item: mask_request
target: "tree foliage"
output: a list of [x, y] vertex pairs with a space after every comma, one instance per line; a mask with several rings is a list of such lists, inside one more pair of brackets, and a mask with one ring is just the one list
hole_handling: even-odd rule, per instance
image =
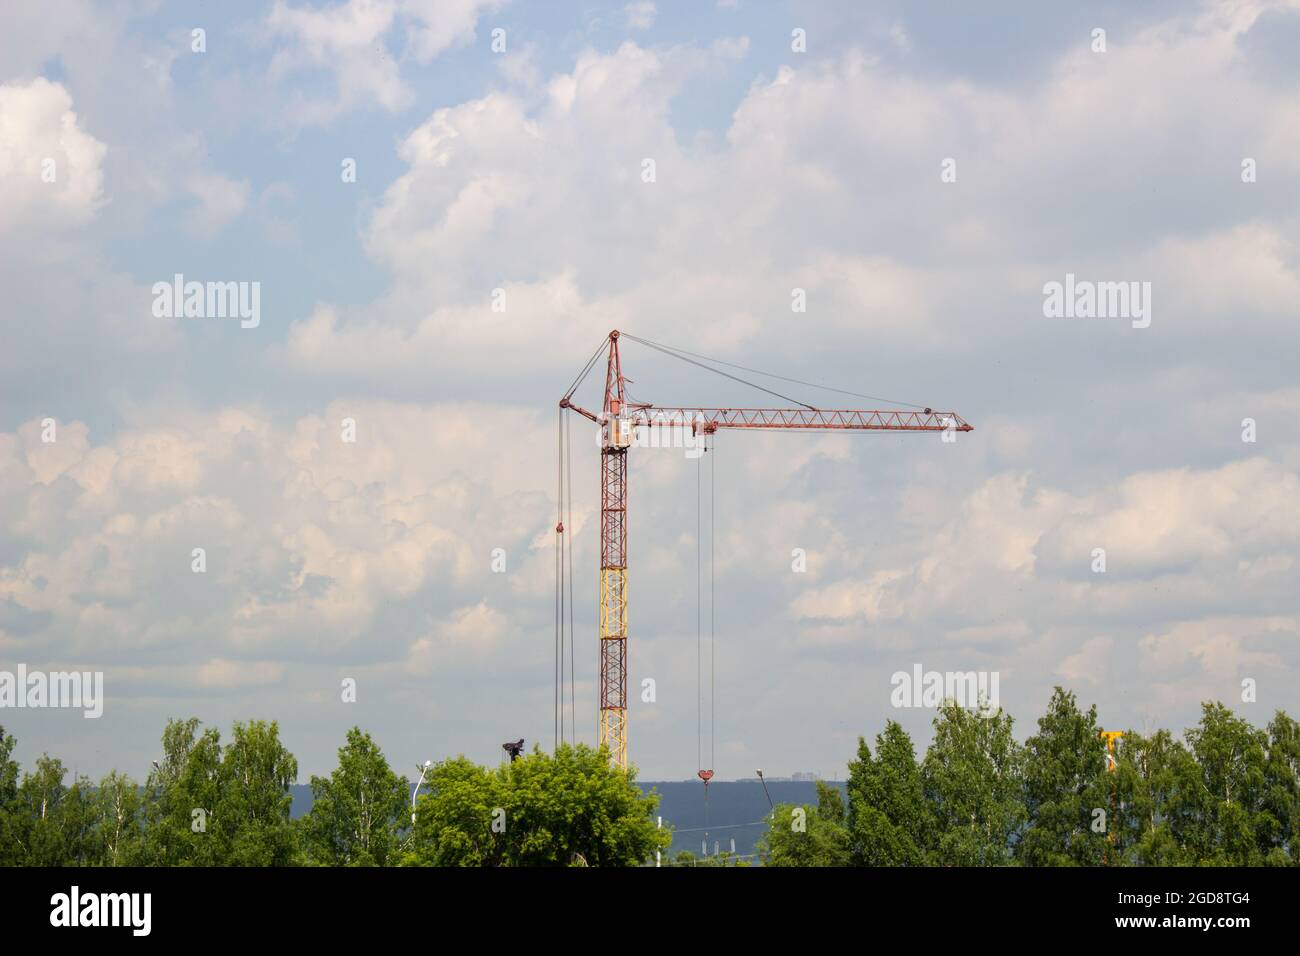
[[[190, 718], [166, 723], [161, 754], [142, 785], [114, 769], [97, 782], [71, 774], [59, 759], [42, 753], [25, 773], [14, 758], [16, 740], [0, 729], [0, 866], [284, 866], [288, 865], [617, 866], [646, 864], [671, 843], [670, 830], [656, 827], [657, 793], [642, 794], [630, 776], [610, 766], [608, 752], [578, 745], [488, 768], [458, 756], [434, 766], [411, 821], [410, 782], [393, 772], [373, 738], [352, 727], [329, 777], [312, 777], [313, 808], [302, 820], [291, 820], [291, 793], [299, 768], [273, 722], [235, 723], [225, 744], [217, 730]], [[1026, 865], [1243, 866], [1300, 865], [1300, 724], [1280, 710], [1262, 730], [1214, 701], [1203, 704], [1200, 721], [1179, 739], [1165, 729], [1146, 735], [1128, 731], [1117, 741], [1114, 772], [1108, 772], [1095, 706], [1083, 711], [1072, 693], [1057, 687], [1034, 733], [1020, 745], [1007, 714], [943, 705], [933, 721], [934, 739], [920, 758], [903, 726], [890, 720], [870, 745], [860, 737], [844, 791], [819, 782], [816, 805], [778, 805], [757, 848], [762, 863], [787, 866]], [[667, 865], [731, 865], [730, 854], [700, 859], [682, 850]]]
[[933, 826], [931, 861], [942, 865], [965, 866], [1003, 865], [1010, 862], [1013, 842], [1026, 816], [1022, 795], [1023, 750], [1012, 736], [1012, 718], [1000, 710], [991, 714], [976, 713], [948, 701], [934, 721], [935, 737], [921, 765], [921, 776]]
[[231, 741], [223, 747], [217, 729], [200, 730], [197, 719], [169, 721], [163, 736], [163, 759], [157, 762], [146, 783], [145, 832], [140, 862], [156, 865], [243, 866], [283, 866], [297, 862], [298, 846], [296, 829], [290, 819], [291, 796], [289, 787], [297, 778], [297, 761], [280, 742], [277, 722], [255, 721], [233, 724]]
[[839, 790], [818, 780], [817, 785], [818, 802], [816, 806], [781, 804], [775, 806], [768, 832], [757, 842], [759, 856], [767, 866], [831, 867], [850, 865], [849, 833], [846, 810]]
[[[1117, 743], [1115, 769], [1109, 773], [1095, 707], [1081, 711], [1074, 694], [1057, 687], [1036, 730], [1022, 745], [1013, 738], [1010, 716], [944, 705], [934, 721], [934, 740], [918, 762], [910, 736], [892, 720], [870, 746], [860, 737], [856, 758], [848, 764], [846, 831], [848, 860], [854, 865], [1137, 865], [1295, 865], [1300, 863], [1300, 724], [1280, 710], [1262, 731], [1217, 702], [1203, 704], [1201, 721], [1180, 740], [1164, 729], [1145, 737], [1129, 730]], [[801, 866], [841, 865], [833, 813], [782, 805], [762, 842], [771, 863]], [[790, 828], [790, 815], [797, 810], [808, 819], [806, 831]]]
[[418, 798], [410, 848], [403, 861], [407, 865], [464, 866], [625, 866], [642, 864], [670, 843], [670, 832], [658, 829], [654, 814], [659, 795], [642, 793], [634, 784], [634, 776], [611, 766], [607, 748], [561, 745], [552, 756], [534, 748], [534, 752], [496, 768], [482, 767], [460, 756], [436, 765], [428, 777], [429, 791]]
[[889, 721], [883, 733], [875, 737], [876, 751], [874, 757], [864, 739], [860, 737], [857, 759], [849, 763], [848, 790], [848, 821], [851, 861], [859, 866], [900, 866], [919, 865], [925, 862], [925, 849], [931, 829], [930, 808], [925, 799], [922, 777], [911, 738], [897, 721]]
[[338, 750], [339, 765], [329, 778], [311, 777], [313, 806], [303, 822], [303, 837], [311, 860], [322, 865], [347, 866], [383, 866], [394, 860], [401, 836], [409, 821], [409, 782], [392, 771], [379, 748], [369, 735], [355, 727], [348, 731], [346, 745]]
[[1105, 858], [1112, 810], [1112, 789], [1107, 781], [1105, 744], [1098, 725], [1095, 705], [1085, 713], [1079, 710], [1074, 694], [1057, 686], [1045, 715], [1038, 720], [1038, 732], [1026, 741], [1024, 757], [1024, 794], [1027, 825], [1016, 845], [1016, 857], [1025, 865], [1098, 865]]

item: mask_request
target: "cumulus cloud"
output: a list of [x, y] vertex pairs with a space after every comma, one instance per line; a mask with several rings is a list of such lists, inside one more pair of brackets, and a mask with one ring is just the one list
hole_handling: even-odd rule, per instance
[[[398, 147], [407, 169], [389, 188], [365, 229], [368, 252], [395, 275], [394, 289], [366, 315], [308, 320], [292, 345], [345, 355], [353, 332], [382, 323], [416, 338], [432, 324], [428, 305], [467, 324], [494, 290], [511, 284], [543, 287], [561, 277], [583, 303], [682, 342], [702, 332], [687, 315], [715, 317], [704, 332], [721, 349], [746, 349], [772, 359], [794, 288], [805, 291], [809, 321], [823, 337], [922, 358], [955, 343], [969, 349], [970, 313], [988, 317], [980, 332], [986, 347], [1022, 343], [1031, 323], [1041, 324], [1041, 285], [1070, 271], [1086, 277], [1152, 281], [1159, 335], [1200, 333], [1231, 310], [1282, 315], [1299, 282], [1293, 221], [1241, 216], [1241, 205], [1202, 204], [1192, 231], [1170, 197], [1135, 223], [1128, 208], [1132, 183], [1165, 182], [1176, 196], [1211, 180], [1238, 190], [1238, 157], [1191, 150], [1171, 170], [1169, 148], [1202, 138], [1252, 144], [1277, 126], [1269, 116], [1232, 105], [1266, 98], [1256, 80], [1237, 70], [1240, 37], [1253, 20], [1208, 10], [1203, 17], [1146, 26], [1105, 62], [1083, 44], [1056, 64], [1040, 87], [1021, 90], [912, 76], [853, 50], [758, 79], [737, 107], [723, 139], [684, 140], [674, 125], [672, 103], [690, 77], [710, 62], [691, 47], [649, 48], [626, 42], [610, 53], [584, 52], [569, 71], [552, 75], [541, 98], [500, 92], [437, 111]], [[532, 335], [504, 336], [493, 352], [534, 354]], [[1124, 184], [1098, 181], [1098, 169], [1124, 170]], [[957, 182], [940, 183], [941, 162], [956, 161]], [[372, 377], [388, 381], [401, 370], [376, 362]], [[521, 330], [534, 324], [519, 313], [499, 319]], [[1128, 223], [1119, 249], [1109, 238], [1120, 221]], [[417, 348], [405, 360], [414, 369], [427, 357]], [[1061, 329], [1068, 338], [1104, 327]], [[645, 181], [645, 162], [654, 162], [654, 182]]]
[[[800, 619], [851, 626], [905, 618], [913, 628], [929, 622], [944, 629], [953, 620], [969, 622], [955, 633], [958, 639], [971, 637], [973, 626], [983, 622], [985, 639], [997, 618], [1009, 613], [1047, 629], [1054, 617], [1131, 620], [1158, 607], [1163, 614], [1175, 613], [1154, 589], [1179, 597], [1187, 610], [1229, 610], [1287, 602], [1291, 557], [1300, 552], [1300, 514], [1295, 511], [1300, 474], [1268, 460], [1253, 458], [1211, 469], [1135, 473], [1107, 488], [1085, 495], [1045, 485], [1026, 472], [993, 476], [958, 504], [957, 516], [927, 531], [913, 560], [806, 590], [791, 602], [791, 611]], [[1094, 550], [1105, 551], [1104, 572]], [[873, 564], [885, 563], [877, 551]]]
[[201, 173], [193, 178], [190, 189], [195, 201], [195, 206], [188, 215], [187, 222], [190, 229], [197, 233], [207, 236], [214, 235], [239, 216], [245, 210], [251, 191], [248, 181], [236, 181], [226, 177], [209, 173]]
[[[405, 604], [416, 621], [483, 576], [492, 546], [508, 548], [521, 570], [514, 582], [527, 589], [533, 539], [543, 522], [540, 488], [521, 486], [509, 472], [493, 473], [494, 435], [521, 432], [519, 413], [490, 408], [421, 408], [357, 402], [282, 427], [254, 412], [236, 409], [126, 429], [107, 444], [91, 446], [83, 423], [65, 423], [52, 443], [43, 441], [39, 422], [29, 422], [0, 442], [0, 477], [6, 489], [6, 531], [25, 545], [25, 554], [6, 569], [0, 591], [17, 609], [49, 615], [44, 634], [4, 635], [16, 647], [49, 653], [58, 647], [113, 660], [124, 647], [156, 646], [182, 631], [228, 658], [286, 660], [313, 654], [318, 647], [347, 648], [364, 658], [401, 657], [413, 638], [373, 633], [381, 614]], [[498, 638], [508, 618], [481, 601], [438, 633], [456, 645]], [[345, 417], [357, 423], [357, 443], [344, 441]], [[195, 548], [203, 549], [204, 572], [194, 573]], [[485, 512], [487, 500], [504, 504]]]
[[624, 15], [629, 28], [635, 30], [649, 30], [654, 24], [657, 11], [654, 3], [647, 0], [640, 0], [624, 7]]
[[0, 177], [6, 185], [0, 193], [0, 229], [7, 232], [38, 226], [43, 230], [80, 226], [90, 220], [106, 200], [102, 164], [107, 147], [81, 127], [66, 87], [39, 77], [29, 82], [0, 84]]
[[505, 0], [349, 0], [322, 8], [295, 5], [278, 0], [265, 22], [266, 35], [278, 45], [269, 65], [268, 78], [277, 84], [304, 72], [310, 75], [329, 73], [335, 78], [335, 96], [324, 97], [295, 88], [291, 99], [293, 124], [308, 126], [326, 123], [343, 113], [371, 102], [390, 112], [407, 108], [414, 94], [402, 78], [400, 53], [389, 50], [389, 37], [399, 30], [405, 37], [404, 55], [422, 64], [451, 48], [472, 41], [479, 16], [504, 5]]

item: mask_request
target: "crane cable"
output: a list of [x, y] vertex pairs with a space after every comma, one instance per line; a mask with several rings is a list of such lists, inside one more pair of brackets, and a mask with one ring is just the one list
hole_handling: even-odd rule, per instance
[[[715, 586], [716, 494], [716, 457], [710, 456], [709, 461], [709, 497], [710, 523], [709, 546], [709, 589], [710, 613], [709, 617], [710, 737], [710, 760], [708, 768], [701, 767], [699, 774], [704, 784], [704, 809], [706, 846], [710, 819], [709, 794], [709, 783], [713, 775], [716, 761], [716, 627]], [[715, 436], [701, 435], [703, 452], [697, 460], [697, 728], [697, 767], [702, 763], [703, 713], [703, 592], [702, 475], [704, 455], [712, 451], [716, 453]]]
[[576, 744], [576, 690], [575, 653], [576, 633], [574, 625], [573, 542], [572, 467], [571, 416], [565, 416], [565, 424], [567, 508], [567, 529], [566, 542], [568, 553], [568, 561], [569, 645], [570, 735]]
[[921, 409], [928, 406], [860, 393], [784, 376], [725, 361], [686, 350], [654, 342], [623, 332], [624, 337], [705, 369], [813, 410], [818, 410], [812, 406], [768, 389], [762, 386], [695, 361], [686, 356], [785, 382], [889, 404]]
[[[571, 420], [564, 415], [564, 408], [560, 408], [557, 433], [557, 513], [555, 559], [555, 645], [554, 746], [567, 741], [576, 742], [575, 639], [573, 586]], [[569, 717], [566, 725], [564, 709], [566, 682], [568, 690]], [[567, 678], [565, 656], [566, 643], [568, 650]]]
[[555, 634], [554, 745], [556, 750], [564, 738], [565, 732], [563, 701], [564, 679], [565, 612], [564, 521], [564, 409], [560, 407], [557, 420], [557, 518], [555, 544]]
[[[555, 564], [554, 711], [554, 742], [556, 747], [567, 738], [576, 742], [576, 699], [575, 640], [573, 586], [571, 420], [564, 415], [569, 400], [585, 380], [600, 357], [608, 349], [608, 339], [603, 339], [568, 388], [560, 405], [557, 426], [557, 511]], [[570, 712], [567, 727], [564, 718], [564, 698], [566, 682], [564, 652], [566, 641], [568, 645], [568, 669], [567, 680]]]
[[757, 389], [789, 402], [799, 405], [811, 411], [819, 411], [816, 407], [812, 406], [786, 395], [720, 370], [686, 357], [670, 347], [660, 345], [624, 332], [622, 336], [678, 359]]
[[569, 400], [577, 389], [585, 379], [599, 357], [608, 348], [608, 339], [602, 339], [601, 343], [572, 383], [564, 396], [564, 400]]
[[560, 407], [557, 418], [557, 518], [554, 555], [555, 589], [554, 596], [554, 653], [553, 736], [553, 750], [559, 749], [561, 709], [560, 705], [562, 646], [562, 626], [563, 616], [561, 604], [563, 592], [561, 551], [563, 546], [563, 431], [564, 409]]

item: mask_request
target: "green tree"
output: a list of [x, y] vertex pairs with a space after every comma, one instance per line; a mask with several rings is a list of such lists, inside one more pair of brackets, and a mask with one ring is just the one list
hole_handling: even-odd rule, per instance
[[[1108, 848], [1108, 834], [1112, 826], [1112, 783], [1106, 769], [1106, 746], [1100, 735], [1095, 704], [1086, 713], [1079, 710], [1074, 694], [1057, 686], [1045, 713], [1038, 721], [1038, 733], [1026, 740], [1024, 756], [1024, 788], [1027, 825], [1016, 845], [1016, 857], [1022, 864], [1034, 866], [1096, 865], [1102, 862]], [[1094, 819], [1105, 824], [1099, 834], [1093, 827]]]
[[13, 834], [19, 848], [19, 862], [24, 865], [45, 867], [60, 866], [84, 866], [95, 862], [93, 839], [92, 787], [84, 777], [78, 777], [69, 787], [65, 782], [67, 771], [60, 760], [44, 753], [36, 762], [35, 772], [24, 774], [16, 793]]
[[0, 866], [15, 866], [22, 862], [17, 799], [19, 780], [19, 765], [11, 759], [16, 740], [5, 733], [4, 728], [0, 725]]
[[460, 757], [437, 764], [428, 776], [429, 792], [419, 797], [409, 852], [402, 858], [405, 865], [468, 866], [625, 866], [642, 864], [671, 842], [671, 833], [657, 828], [654, 816], [658, 794], [644, 794], [634, 785], [634, 770], [626, 773], [610, 765], [608, 749], [561, 745], [552, 756], [539, 750], [491, 770]]
[[1201, 779], [1209, 799], [1204, 816], [1204, 825], [1194, 848], [1198, 862], [1215, 864], [1256, 865], [1263, 862], [1262, 844], [1266, 845], [1273, 821], [1263, 810], [1269, 734], [1254, 727], [1218, 702], [1202, 704], [1202, 719], [1196, 727], [1187, 731], [1186, 737], [1201, 769]]
[[146, 830], [142, 858], [156, 865], [253, 866], [280, 866], [294, 863], [298, 852], [296, 830], [290, 820], [291, 795], [288, 788], [297, 777], [297, 762], [279, 741], [277, 722], [234, 723], [231, 741], [223, 750], [218, 732], [211, 727], [198, 734], [198, 719], [169, 721], [163, 735], [164, 754], [147, 781]]
[[1196, 862], [1190, 847], [1197, 843], [1208, 798], [1201, 780], [1200, 769], [1192, 753], [1167, 730], [1160, 730], [1148, 738], [1130, 731], [1117, 742], [1116, 770], [1110, 776], [1118, 801], [1118, 819], [1112, 821], [1116, 852], [1123, 863], [1141, 866], [1178, 866]]
[[503, 833], [493, 833], [492, 826], [494, 812], [506, 802], [507, 784], [501, 773], [476, 764], [460, 756], [437, 764], [427, 777], [428, 791], [417, 799], [416, 818], [412, 827], [411, 850], [403, 859], [403, 865], [456, 866], [507, 866], [507, 850]]
[[146, 780], [145, 833], [142, 860], [149, 865], [183, 865], [216, 866], [225, 863], [226, 851], [213, 818], [221, 789], [221, 754], [220, 733], [213, 727], [199, 733], [200, 720], [191, 718], [186, 720], [169, 720], [162, 735], [163, 754]]
[[303, 821], [303, 834], [311, 860], [325, 865], [382, 866], [395, 862], [395, 852], [408, 819], [409, 782], [394, 773], [370, 735], [355, 727], [348, 731], [346, 745], [338, 750], [339, 765], [328, 778], [312, 776], [313, 807]]
[[222, 758], [221, 773], [222, 788], [216, 807], [217, 822], [229, 845], [228, 864], [242, 866], [284, 866], [294, 863], [298, 852], [297, 833], [290, 816], [292, 800], [290, 789], [298, 774], [297, 761], [279, 740], [277, 722], [254, 721], [243, 724], [236, 722]]
[[839, 789], [818, 781], [817, 786], [818, 801], [817, 806], [778, 804], [774, 809], [767, 831], [758, 841], [757, 848], [760, 857], [766, 866], [817, 867], [837, 867], [850, 865], [850, 850], [846, 811]]
[[143, 799], [138, 786], [131, 778], [115, 770], [102, 778], [93, 796], [95, 857], [102, 865], [111, 866], [131, 865], [141, 857], [143, 836]]
[[863, 737], [859, 739], [857, 760], [849, 762], [848, 790], [848, 821], [851, 863], [860, 866], [912, 866], [924, 864], [929, 812], [925, 799], [921, 775], [911, 738], [897, 722], [891, 720], [875, 739], [876, 753], [874, 758]]
[[1022, 800], [1022, 750], [1012, 736], [1012, 717], [1001, 710], [991, 713], [969, 711], [950, 701], [944, 704], [934, 722], [935, 736], [922, 764], [923, 785], [934, 823], [932, 862], [940, 865], [969, 866], [1005, 865], [1011, 861], [1012, 843], [1026, 816]]
[[1263, 817], [1260, 831], [1261, 847], [1269, 864], [1300, 864], [1300, 725], [1283, 711], [1278, 711], [1268, 726], [1268, 754], [1264, 772], [1264, 788], [1261, 803]]

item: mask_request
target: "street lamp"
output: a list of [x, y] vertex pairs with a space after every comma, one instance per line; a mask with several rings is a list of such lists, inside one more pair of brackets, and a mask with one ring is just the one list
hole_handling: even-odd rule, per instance
[[430, 760], [426, 760], [420, 769], [420, 775], [416, 785], [413, 789], [412, 800], [412, 812], [411, 817], [412, 825], [414, 826], [416, 819], [415, 807], [419, 789], [423, 782], [426, 773], [432, 765]]
[[767, 788], [762, 769], [757, 769], [756, 773], [762, 784], [766, 796], [768, 800], [770, 809], [774, 812], [774, 806]]

